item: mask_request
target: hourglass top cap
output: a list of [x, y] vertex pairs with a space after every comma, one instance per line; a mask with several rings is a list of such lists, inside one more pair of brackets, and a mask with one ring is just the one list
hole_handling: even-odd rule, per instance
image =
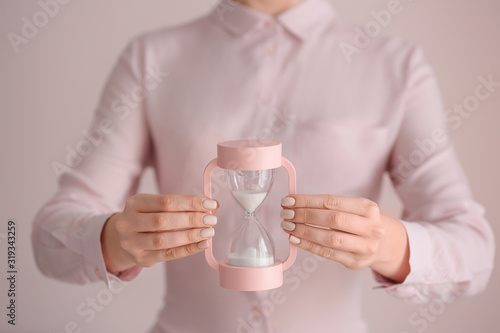
[[236, 140], [220, 142], [217, 146], [217, 166], [224, 169], [239, 170], [261, 170], [278, 168], [281, 166], [282, 152], [282, 144], [278, 141], [266, 139], [246, 139], [242, 140]]

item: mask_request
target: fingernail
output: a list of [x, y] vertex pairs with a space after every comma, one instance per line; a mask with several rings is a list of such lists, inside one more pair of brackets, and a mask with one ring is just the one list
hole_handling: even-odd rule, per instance
[[203, 241], [197, 244], [197, 246], [199, 249], [203, 249], [208, 248], [209, 244], [208, 245], [208, 241], [204, 240], [206, 241]]
[[281, 205], [287, 207], [293, 206], [296, 203], [295, 198], [291, 197], [286, 197], [281, 200]]
[[286, 219], [293, 219], [295, 215], [295, 211], [293, 210], [285, 209], [281, 211], [280, 216], [281, 218]]
[[203, 217], [203, 223], [206, 225], [216, 225], [217, 223], [217, 217], [214, 215], [207, 215]]
[[208, 199], [203, 201], [203, 206], [205, 209], [212, 210], [217, 208], [218, 206], [217, 202], [216, 200]]
[[215, 233], [215, 230], [212, 228], [205, 228], [200, 231], [200, 235], [202, 238], [206, 238], [213, 237]]
[[283, 228], [283, 229], [288, 231], [292, 231], [294, 230], [296, 226], [295, 223], [290, 222], [286, 221], [282, 221], [281, 224], [281, 228]]
[[293, 244], [298, 245], [300, 243], [300, 239], [292, 235], [289, 238], [289, 242], [291, 242]]

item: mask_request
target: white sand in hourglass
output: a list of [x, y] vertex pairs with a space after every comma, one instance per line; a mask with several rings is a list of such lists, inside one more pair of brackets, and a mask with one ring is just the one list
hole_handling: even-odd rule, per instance
[[235, 191], [234, 196], [243, 208], [249, 213], [254, 212], [264, 200], [268, 192], [250, 191]]
[[[269, 266], [274, 264], [274, 255], [268, 251], [267, 252], [265, 246], [263, 250], [259, 249], [259, 245], [257, 242], [254, 246], [244, 248], [238, 251], [232, 252], [228, 255], [228, 263], [231, 265], [243, 267], [262, 267]], [[236, 199], [247, 213], [253, 215], [254, 212], [260, 205], [266, 197], [267, 193], [266, 191], [236, 191], [232, 193]], [[253, 217], [247, 223], [255, 224], [255, 230], [260, 233], [257, 220]], [[261, 235], [261, 241], [265, 235]]]
[[237, 253], [233, 252], [228, 257], [228, 263], [231, 265], [243, 267], [260, 267], [269, 266], [274, 264], [274, 256], [268, 252], [260, 251], [255, 248], [248, 248], [244, 250]]

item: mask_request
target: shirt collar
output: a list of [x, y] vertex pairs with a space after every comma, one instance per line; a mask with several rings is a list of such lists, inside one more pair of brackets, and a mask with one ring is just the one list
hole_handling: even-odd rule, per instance
[[306, 40], [322, 22], [328, 21], [333, 19], [335, 15], [334, 9], [328, 1], [324, 0], [304, 0], [291, 8], [273, 18], [273, 16], [252, 9], [233, 0], [221, 0], [216, 6], [211, 14], [220, 24], [232, 33], [239, 36], [244, 34], [249, 31], [260, 22], [265, 21], [275, 20], [291, 33], [301, 40]]

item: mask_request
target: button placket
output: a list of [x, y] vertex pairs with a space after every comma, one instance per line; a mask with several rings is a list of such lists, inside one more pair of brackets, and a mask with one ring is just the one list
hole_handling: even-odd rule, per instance
[[260, 89], [259, 103], [263, 106], [269, 106], [272, 102], [274, 97], [272, 93], [273, 82], [275, 78], [274, 72], [275, 68], [274, 63], [276, 62], [277, 44], [277, 25], [274, 20], [269, 20], [264, 23], [264, 26], [267, 31], [269, 38], [270, 39], [263, 44], [263, 53], [262, 57], [263, 67], [263, 74], [262, 85]]

